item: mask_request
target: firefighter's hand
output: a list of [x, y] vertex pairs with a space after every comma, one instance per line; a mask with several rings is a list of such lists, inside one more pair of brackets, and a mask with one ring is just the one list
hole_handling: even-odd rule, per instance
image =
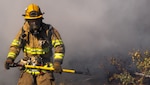
[[60, 63], [58, 62], [54, 62], [54, 72], [59, 73], [61, 74], [62, 72], [62, 68]]
[[7, 69], [10, 69], [10, 64], [14, 63], [14, 60], [11, 58], [7, 58], [5, 62], [5, 67], [4, 65], [5, 69], [9, 70]]

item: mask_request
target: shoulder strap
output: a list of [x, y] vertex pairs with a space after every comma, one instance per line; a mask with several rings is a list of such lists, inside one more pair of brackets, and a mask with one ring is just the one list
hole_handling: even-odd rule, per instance
[[22, 29], [21, 36], [19, 37], [21, 44], [19, 47], [23, 49], [21, 50], [24, 50], [24, 47], [26, 43], [25, 37], [27, 36], [25, 33], [25, 31], [22, 26]]
[[[51, 38], [53, 26], [49, 24], [45, 24], [44, 28], [46, 33], [46, 37], [43, 38], [49, 43], [49, 45], [51, 45], [51, 41], [52, 43]], [[52, 46], [50, 46], [50, 47], [51, 47]]]
[[52, 35], [52, 29], [53, 29], [52, 25], [49, 24], [47, 25], [48, 27], [46, 32], [48, 38], [49, 37]]
[[25, 21], [21, 29], [22, 30], [21, 34], [19, 38], [21, 42], [20, 48], [21, 47], [23, 50], [25, 45], [27, 43], [29, 43], [29, 32], [27, 32], [24, 30], [24, 26], [26, 22]]

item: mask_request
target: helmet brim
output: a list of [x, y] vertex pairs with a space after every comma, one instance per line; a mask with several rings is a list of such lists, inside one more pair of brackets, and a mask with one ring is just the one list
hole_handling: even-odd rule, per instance
[[43, 18], [43, 16], [41, 15], [36, 17], [24, 16], [25, 19], [36, 19]]

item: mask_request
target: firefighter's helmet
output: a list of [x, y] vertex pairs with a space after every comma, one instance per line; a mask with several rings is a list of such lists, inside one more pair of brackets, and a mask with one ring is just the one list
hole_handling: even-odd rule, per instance
[[35, 4], [32, 4], [28, 5], [28, 6], [25, 10], [25, 14], [23, 14], [24, 18], [27, 19], [36, 19], [43, 18], [43, 13], [41, 11], [39, 6]]

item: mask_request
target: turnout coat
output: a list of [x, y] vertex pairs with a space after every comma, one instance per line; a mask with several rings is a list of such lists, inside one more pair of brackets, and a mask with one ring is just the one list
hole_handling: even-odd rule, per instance
[[35, 60], [38, 60], [38, 58], [43, 58], [39, 61], [43, 60], [42, 61], [42, 64], [44, 64], [56, 61], [62, 63], [63, 61], [65, 50], [64, 44], [62, 39], [58, 31], [52, 26], [48, 24], [42, 23], [41, 29], [40, 27], [39, 29], [39, 33], [37, 35], [33, 35], [30, 31], [30, 27], [28, 23], [29, 22], [25, 22], [24, 24], [18, 33], [13, 40], [10, 46], [9, 52], [7, 57], [15, 60], [19, 54], [21, 50], [22, 49], [24, 56], [23, 60], [30, 60], [28, 59], [38, 62], [40, 62]]

